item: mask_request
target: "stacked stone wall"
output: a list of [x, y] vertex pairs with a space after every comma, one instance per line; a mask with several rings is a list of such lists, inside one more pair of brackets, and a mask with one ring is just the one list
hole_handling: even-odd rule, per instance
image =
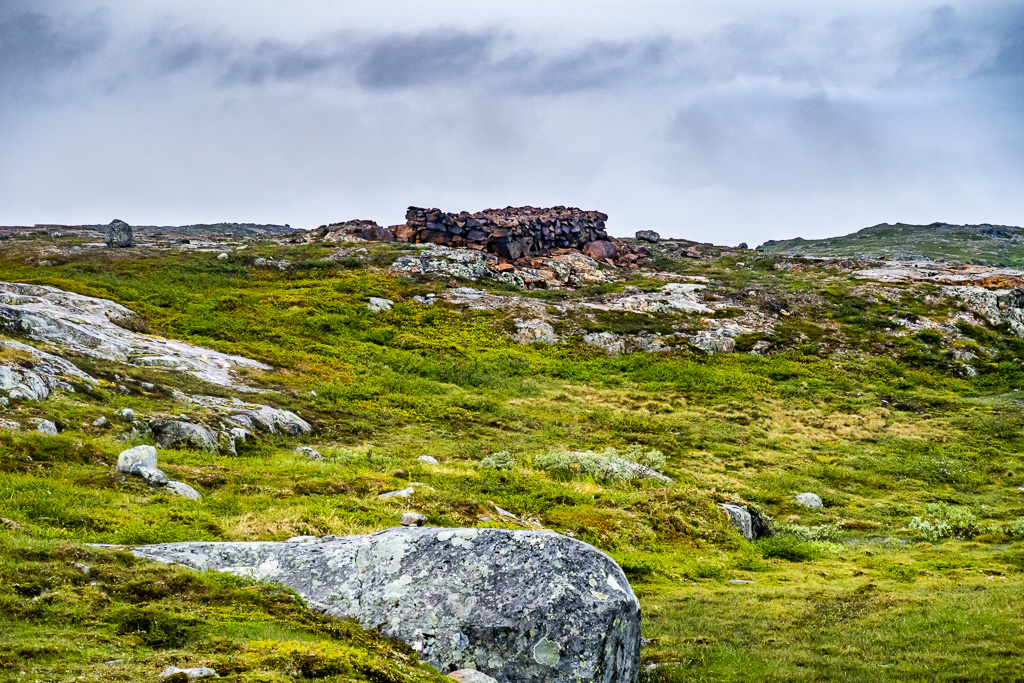
[[555, 249], [569, 248], [583, 250], [588, 243], [610, 241], [605, 228], [606, 214], [595, 211], [586, 211], [576, 208], [558, 206], [551, 208], [524, 207], [486, 210], [476, 213], [463, 212], [456, 214], [447, 213], [435, 208], [429, 209], [410, 207], [406, 213], [407, 223], [403, 226], [395, 226], [395, 236], [399, 241], [414, 243], [434, 243], [457, 247], [479, 249], [513, 260], [532, 255], [543, 255]]

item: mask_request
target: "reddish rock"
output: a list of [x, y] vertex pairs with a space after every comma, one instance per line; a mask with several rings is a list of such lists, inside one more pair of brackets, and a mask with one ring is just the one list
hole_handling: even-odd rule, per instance
[[584, 254], [596, 260], [602, 260], [609, 261], [615, 257], [616, 251], [615, 246], [611, 241], [604, 240], [602, 241], [594, 241], [588, 242], [584, 245], [582, 250]]

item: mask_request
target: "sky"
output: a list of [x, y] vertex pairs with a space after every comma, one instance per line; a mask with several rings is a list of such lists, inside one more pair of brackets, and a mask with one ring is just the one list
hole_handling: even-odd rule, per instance
[[887, 222], [1024, 224], [1024, 0], [938, 3], [917, 1], [612, 0], [249, 0], [245, 3], [192, 0], [121, 2], [0, 0], [0, 225], [95, 224], [119, 218], [137, 225], [234, 221], [311, 226], [357, 218], [400, 224], [409, 205], [456, 211], [509, 206], [574, 206], [609, 213], [608, 230], [619, 237], [646, 228], [673, 237], [730, 245], [796, 237], [821, 238]]

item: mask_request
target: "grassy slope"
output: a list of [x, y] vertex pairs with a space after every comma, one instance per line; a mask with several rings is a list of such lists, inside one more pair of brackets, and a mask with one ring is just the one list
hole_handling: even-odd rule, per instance
[[925, 226], [897, 224], [868, 227], [848, 235], [816, 240], [795, 239], [777, 241], [757, 248], [762, 251], [781, 254], [826, 257], [847, 257], [880, 259], [903, 258], [911, 256], [933, 260], [944, 259], [955, 262], [1001, 264], [1017, 267], [1024, 265], [1024, 231], [1020, 228], [994, 228], [979, 226]]
[[[252, 380], [281, 391], [275, 402], [299, 411], [320, 430], [315, 445], [332, 458], [321, 464], [295, 457], [291, 443], [266, 442], [232, 458], [163, 450], [160, 462], [170, 476], [197, 485], [205, 499], [194, 504], [109, 475], [122, 444], [90, 422], [122, 405], [146, 414], [174, 409], [166, 396], [68, 395], [44, 406], [20, 406], [15, 413], [57, 416], [67, 428], [60, 437], [0, 433], [0, 515], [19, 524], [18, 530], [0, 529], [0, 675], [15, 680], [136, 680], [166, 665], [213, 663], [238, 680], [293, 680], [350, 650], [349, 664], [332, 672], [338, 678], [406, 680], [429, 675], [406, 664], [403, 648], [373, 642], [342, 624], [310, 615], [282, 594], [230, 580], [132, 564], [124, 556], [68, 543], [138, 543], [205, 538], [279, 540], [298, 534], [359, 533], [391, 526], [402, 508], [424, 511], [433, 525], [495, 525], [493, 504], [605, 548], [624, 566], [643, 602], [649, 660], [682, 664], [657, 670], [652, 677], [695, 680], [1009, 680], [1018, 675], [1024, 619], [1016, 608], [1024, 585], [1024, 544], [1011, 535], [1013, 521], [1024, 515], [1019, 406], [1021, 343], [998, 330], [966, 329], [974, 338], [956, 344], [993, 349], [976, 379], [960, 378], [945, 343], [885, 333], [886, 321], [897, 312], [938, 317], [948, 313], [909, 288], [893, 303], [863, 295], [842, 274], [825, 270], [776, 271], [768, 258], [741, 267], [736, 259], [658, 265], [712, 277], [714, 293], [724, 300], [755, 287], [793, 311], [772, 336], [772, 356], [634, 355], [613, 360], [583, 346], [521, 348], [505, 340], [503, 315], [400, 303], [389, 313], [371, 315], [363, 302], [371, 294], [401, 301], [440, 285], [387, 275], [354, 261], [326, 263], [321, 247], [249, 249], [245, 259], [263, 253], [297, 262], [288, 274], [253, 269], [237, 256], [225, 263], [208, 254], [113, 256], [97, 252], [41, 269], [15, 244], [0, 261], [3, 279], [30, 281], [115, 299], [139, 311], [159, 333], [270, 361], [282, 369]], [[639, 442], [665, 451], [677, 486], [611, 485], [585, 477], [557, 478], [531, 467], [534, 456], [552, 447], [620, 447]], [[907, 525], [935, 502], [972, 512], [978, 521], [965, 538], [930, 543]], [[747, 502], [770, 514], [781, 533], [755, 543], [743, 542], [714, 506], [724, 500]], [[510, 472], [480, 471], [476, 461], [498, 449], [513, 452], [520, 464]], [[138, 376], [191, 391], [216, 391], [174, 374], [147, 369]], [[378, 501], [376, 493], [422, 481], [412, 502]], [[828, 507], [812, 512], [794, 505], [791, 495], [804, 489], [819, 492]], [[188, 590], [124, 587], [138, 576], [143, 584], [191, 583]], [[124, 370], [89, 361], [82, 366], [112, 381]], [[125, 614], [134, 609], [160, 613], [137, 629]], [[76, 560], [99, 569], [85, 579], [70, 564]], [[377, 247], [374, 259], [385, 263], [394, 248]], [[424, 453], [439, 459], [437, 468], [416, 461]]]

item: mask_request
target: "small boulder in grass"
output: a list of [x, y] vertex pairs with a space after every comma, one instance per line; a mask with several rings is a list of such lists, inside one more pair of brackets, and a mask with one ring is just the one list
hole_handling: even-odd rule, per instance
[[116, 470], [121, 473], [130, 474], [137, 474], [138, 468], [157, 468], [157, 451], [153, 446], [147, 445], [141, 445], [124, 451], [119, 455]]
[[418, 461], [426, 464], [433, 465], [438, 465], [439, 463], [437, 459], [431, 456], [427, 455], [422, 455], [417, 458]]
[[295, 448], [295, 452], [305, 456], [312, 460], [321, 461], [325, 460], [325, 457], [313, 448], [306, 446], [300, 446]]
[[196, 667], [184, 669], [172, 666], [169, 666], [159, 674], [159, 678], [169, 678], [180, 674], [186, 676], [188, 680], [194, 680], [206, 678], [219, 678], [219, 676], [213, 668], [205, 667]]
[[812, 509], [819, 509], [823, 507], [823, 503], [821, 499], [817, 494], [806, 492], [795, 495], [795, 501], [799, 504]]
[[425, 515], [418, 513], [406, 512], [401, 514], [400, 525], [408, 527], [417, 526], [423, 526], [427, 519]]
[[475, 669], [462, 669], [451, 672], [447, 676], [453, 679], [459, 683], [498, 683], [496, 679]]

